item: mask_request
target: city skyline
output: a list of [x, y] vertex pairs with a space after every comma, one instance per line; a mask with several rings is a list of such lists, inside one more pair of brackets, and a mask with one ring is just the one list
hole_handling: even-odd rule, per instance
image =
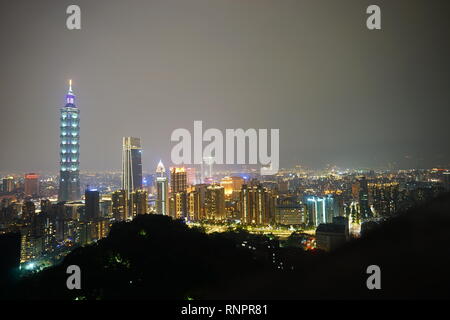
[[[314, 307], [313, 300], [342, 301], [424, 300], [450, 298], [450, 261], [447, 257], [450, 243], [450, 125], [450, 40], [450, 0], [402, 0], [373, 2], [369, 0], [125, 0], [29, 1], [0, 1], [0, 112], [0, 302], [52, 301], [85, 301], [143, 301], [149, 316], [162, 313], [165, 317], [276, 318], [278, 312], [292, 309], [294, 318], [303, 315], [300, 304]], [[334, 316], [345, 311], [341, 308], [331, 308]]]

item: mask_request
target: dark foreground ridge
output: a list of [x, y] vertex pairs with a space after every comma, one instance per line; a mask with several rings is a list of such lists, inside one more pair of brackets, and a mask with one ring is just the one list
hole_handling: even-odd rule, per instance
[[[297, 248], [279, 248], [276, 242], [264, 236], [255, 236], [242, 231], [207, 235], [201, 229], [189, 228], [181, 221], [173, 221], [168, 217], [156, 215], [142, 215], [128, 223], [118, 223], [113, 226], [109, 236], [92, 245], [76, 249], [66, 257], [62, 264], [48, 269], [15, 283], [3, 298], [12, 299], [200, 299], [318, 299], [425, 298], [450, 298], [450, 196], [446, 195], [391, 219], [372, 231], [363, 238], [351, 242], [330, 254], [305, 252]], [[81, 269], [81, 290], [68, 290], [66, 286], [67, 275], [66, 270], [68, 265], [78, 265]], [[368, 290], [366, 284], [367, 277], [366, 270], [369, 265], [378, 265], [381, 269], [381, 290]]]

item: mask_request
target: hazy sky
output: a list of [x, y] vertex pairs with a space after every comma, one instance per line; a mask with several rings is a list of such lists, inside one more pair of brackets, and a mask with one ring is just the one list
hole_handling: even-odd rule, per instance
[[[81, 170], [119, 169], [121, 158], [121, 136], [142, 137], [144, 170], [154, 170], [160, 157], [167, 164], [170, 159], [170, 134], [176, 127], [192, 129], [194, 120], [203, 120], [204, 128], [280, 128], [280, 161], [282, 166], [301, 164], [318, 168], [329, 163], [347, 167], [378, 167], [393, 163], [400, 167], [424, 167], [450, 163], [449, 136], [450, 58], [450, 1], [427, 0], [353, 1], [339, 0], [213, 0], [41, 1], [3, 0], [0, 5], [0, 134], [1, 138], [0, 171], [58, 171], [59, 108], [63, 106], [69, 77], [73, 79], [81, 115]], [[379, 4], [382, 10], [382, 31], [369, 31], [366, 27], [366, 9], [369, 4]], [[69, 4], [78, 4], [82, 11], [82, 31], [66, 30], [66, 9]]]

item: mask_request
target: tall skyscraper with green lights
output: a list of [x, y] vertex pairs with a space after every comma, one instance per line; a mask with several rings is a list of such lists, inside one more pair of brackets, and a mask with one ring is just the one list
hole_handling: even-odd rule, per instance
[[79, 110], [75, 104], [75, 96], [72, 90], [72, 83], [70, 79], [69, 86], [69, 90], [66, 96], [66, 105], [60, 109], [60, 171], [59, 188], [58, 201], [71, 201], [81, 199], [80, 191], [79, 168], [80, 163], [79, 136], [80, 127], [79, 124]]

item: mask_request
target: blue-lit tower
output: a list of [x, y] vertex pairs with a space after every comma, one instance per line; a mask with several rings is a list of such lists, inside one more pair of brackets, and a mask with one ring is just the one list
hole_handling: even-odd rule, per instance
[[75, 96], [72, 90], [72, 82], [70, 79], [69, 84], [69, 90], [66, 96], [66, 105], [60, 109], [60, 175], [58, 201], [73, 201], [81, 198], [80, 191], [79, 168], [79, 158], [80, 154], [79, 145], [79, 110], [75, 104]]

